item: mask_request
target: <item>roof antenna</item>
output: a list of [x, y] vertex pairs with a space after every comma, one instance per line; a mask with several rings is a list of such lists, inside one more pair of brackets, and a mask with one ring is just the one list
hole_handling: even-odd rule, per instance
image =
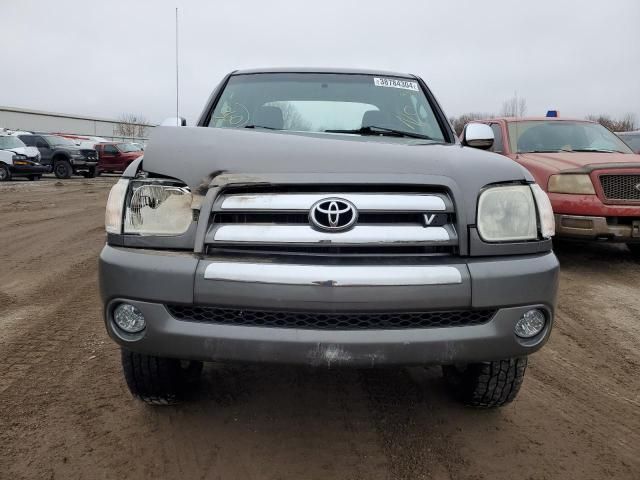
[[515, 159], [519, 159], [519, 145], [518, 147], [519, 139], [518, 125], [519, 107], [518, 95], [517, 91], [518, 90], [514, 91], [515, 105], [515, 125], [516, 147], [516, 152]]
[[180, 127], [179, 106], [179, 66], [178, 33], [178, 7], [176, 7], [175, 12], [175, 42], [176, 78], [176, 126]]

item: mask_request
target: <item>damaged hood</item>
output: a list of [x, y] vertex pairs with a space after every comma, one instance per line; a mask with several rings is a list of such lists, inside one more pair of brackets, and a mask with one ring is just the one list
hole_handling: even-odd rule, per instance
[[156, 127], [153, 131], [145, 153], [142, 167], [145, 171], [180, 179], [192, 188], [206, 188], [212, 180], [221, 176], [243, 178], [248, 182], [259, 182], [285, 175], [300, 179], [300, 183], [365, 183], [454, 185], [463, 192], [469, 192], [475, 199], [480, 188], [491, 183], [533, 179], [526, 169], [508, 158], [496, 154], [450, 144], [436, 144], [414, 139], [331, 134], [301, 133], [196, 127]]

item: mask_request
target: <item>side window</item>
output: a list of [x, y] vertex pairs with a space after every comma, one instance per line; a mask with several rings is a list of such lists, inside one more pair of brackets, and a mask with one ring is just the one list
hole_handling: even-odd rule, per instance
[[104, 153], [109, 154], [115, 154], [118, 152], [117, 148], [113, 145], [108, 145], [104, 146]]
[[34, 136], [36, 137], [33, 137], [35, 141], [35, 146], [39, 148], [49, 148], [49, 145], [43, 138], [39, 136]]
[[35, 146], [35, 137], [28, 135], [30, 136], [24, 135], [19, 136], [19, 138], [25, 143], [25, 145], [33, 147]]
[[504, 151], [501, 124], [493, 123], [490, 125], [493, 131], [494, 135], [494, 143], [490, 151], [497, 153], [503, 153]]

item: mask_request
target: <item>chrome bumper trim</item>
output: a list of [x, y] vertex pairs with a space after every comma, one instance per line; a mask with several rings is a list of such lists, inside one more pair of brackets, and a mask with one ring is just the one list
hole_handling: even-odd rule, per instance
[[241, 224], [239, 225], [222, 225], [207, 234], [206, 243], [222, 242], [237, 243], [277, 244], [312, 244], [335, 245], [394, 244], [403, 245], [427, 242], [442, 243], [449, 242], [453, 239], [446, 227], [398, 226], [393, 225], [383, 226], [359, 225], [348, 231], [334, 233], [317, 231], [306, 225], [271, 225]]
[[591, 239], [601, 237], [619, 241], [634, 240], [640, 239], [640, 219], [630, 224], [609, 224], [606, 217], [586, 216], [555, 214], [556, 236], [562, 236]]
[[224, 211], [307, 211], [317, 202], [328, 197], [341, 198], [352, 202], [359, 211], [401, 211], [410, 212], [414, 211], [421, 212], [436, 211], [443, 212], [448, 210], [447, 205], [441, 196], [424, 194], [368, 194], [346, 193], [335, 194], [325, 193], [316, 193], [312, 194], [242, 194], [225, 196], [219, 208]]
[[249, 263], [215, 262], [208, 265], [204, 274], [204, 279], [257, 283], [342, 287], [365, 286], [394, 286], [462, 284], [462, 277], [460, 271], [454, 266], [333, 266]]

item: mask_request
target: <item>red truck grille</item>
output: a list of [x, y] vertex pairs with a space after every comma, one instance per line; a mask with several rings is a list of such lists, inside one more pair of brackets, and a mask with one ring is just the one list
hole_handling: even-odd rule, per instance
[[640, 174], [608, 174], [599, 176], [604, 195], [607, 200], [615, 200], [640, 201]]

